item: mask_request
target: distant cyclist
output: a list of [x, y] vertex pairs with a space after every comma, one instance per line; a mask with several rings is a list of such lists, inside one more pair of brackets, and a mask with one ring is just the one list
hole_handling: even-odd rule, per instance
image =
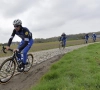
[[88, 43], [89, 35], [87, 33], [85, 36], [85, 43]]
[[[28, 29], [28, 28], [22, 26], [22, 21], [18, 19], [16, 20], [14, 20], [13, 23], [14, 28], [10, 38], [8, 42], [8, 44], [6, 48], [8, 50], [9, 49], [13, 39], [15, 35], [18, 35], [22, 40], [19, 45], [17, 49], [14, 49], [14, 51], [16, 51], [20, 53], [22, 50], [23, 56], [20, 55], [22, 54], [19, 54], [17, 55], [20, 60], [21, 59], [21, 61], [20, 69], [21, 68], [25, 68], [25, 66], [27, 63], [26, 59], [27, 61], [27, 54], [31, 47], [33, 43], [32, 34]], [[22, 60], [21, 58], [23, 58]]]
[[61, 35], [59, 41], [62, 41], [62, 47], [66, 47], [67, 35], [65, 33], [61, 33], [63, 34]]
[[92, 35], [93, 42], [97, 41], [96, 40], [96, 34], [94, 32]]

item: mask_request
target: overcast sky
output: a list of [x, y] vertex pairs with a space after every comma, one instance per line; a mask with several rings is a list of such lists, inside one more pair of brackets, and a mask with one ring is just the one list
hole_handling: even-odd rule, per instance
[[[0, 43], [4, 43], [9, 41], [7, 40], [10, 38], [13, 28], [14, 30], [13, 24], [12, 24], [15, 19], [19, 19], [22, 20], [23, 26], [28, 28], [33, 34], [33, 38], [48, 38], [52, 37], [59, 36], [64, 32], [68, 35], [69, 34], [75, 34], [82, 33], [95, 32], [100, 31], [100, 0], [0, 0], [0, 33], [1, 31], [0, 39]], [[16, 35], [13, 41], [18, 41], [22, 40], [18, 37]]]

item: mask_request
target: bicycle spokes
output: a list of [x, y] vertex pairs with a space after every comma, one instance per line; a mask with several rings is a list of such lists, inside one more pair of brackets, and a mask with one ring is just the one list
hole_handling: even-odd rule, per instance
[[3, 63], [2, 64], [0, 68], [0, 82], [5, 83], [10, 80], [13, 75], [15, 71], [15, 65], [14, 61], [11, 60], [7, 60]]

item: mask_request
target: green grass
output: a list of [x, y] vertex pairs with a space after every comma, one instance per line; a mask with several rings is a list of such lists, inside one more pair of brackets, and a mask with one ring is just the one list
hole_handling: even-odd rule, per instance
[[41, 78], [39, 83], [35, 86], [28, 90], [100, 90], [100, 43], [96, 43], [98, 44], [92, 44], [90, 45], [68, 53], [62, 57], [59, 61], [53, 64], [48, 72]]

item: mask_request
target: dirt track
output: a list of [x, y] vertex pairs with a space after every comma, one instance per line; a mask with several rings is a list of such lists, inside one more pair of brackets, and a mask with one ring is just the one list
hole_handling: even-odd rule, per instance
[[[8, 83], [4, 85], [0, 84], [0, 90], [28, 90], [29, 88], [37, 83], [41, 77], [41, 76], [47, 72], [51, 65], [53, 63], [60, 59], [65, 53], [69, 52], [84, 46], [89, 45], [87, 44], [83, 44], [85, 45], [80, 45], [68, 47], [67, 46], [65, 50], [54, 49], [42, 51], [33, 53], [34, 57], [34, 65], [28, 73], [21, 73], [17, 75], [14, 76]], [[4, 58], [0, 58], [1, 59], [2, 59]]]

